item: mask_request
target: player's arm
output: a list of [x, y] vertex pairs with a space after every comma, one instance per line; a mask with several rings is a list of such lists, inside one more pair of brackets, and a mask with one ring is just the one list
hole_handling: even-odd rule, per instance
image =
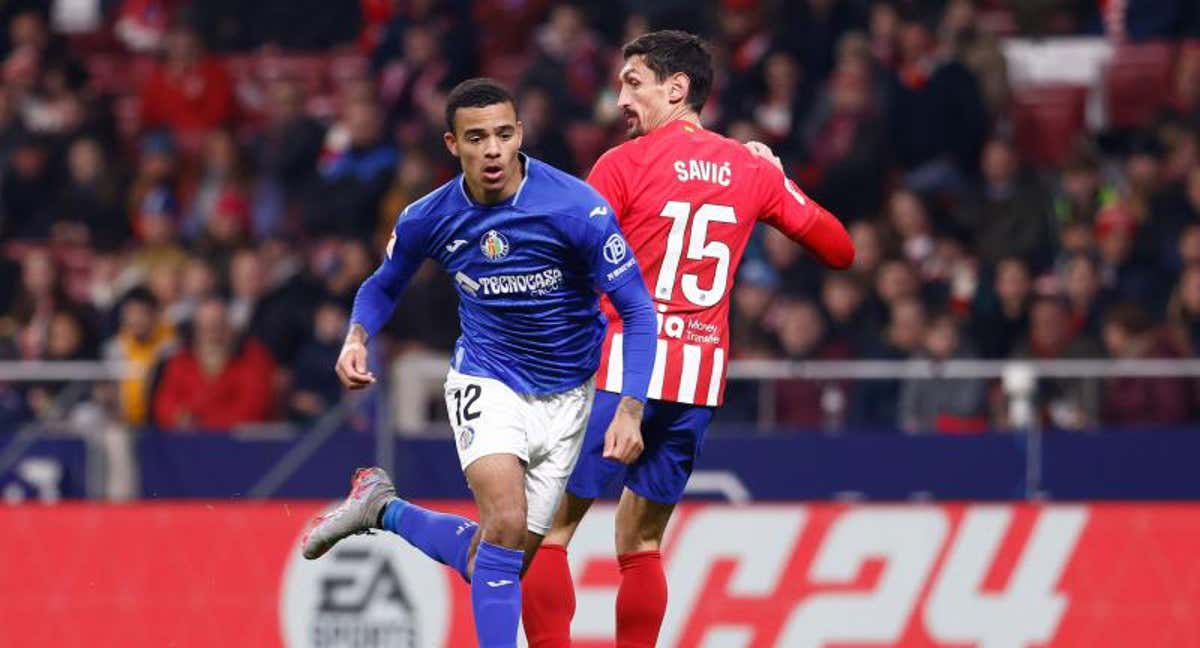
[[621, 318], [623, 325], [622, 399], [605, 435], [604, 457], [631, 464], [641, 454], [643, 443], [640, 430], [642, 414], [655, 358], [656, 344], [656, 321], [653, 304], [646, 289], [633, 251], [629, 248], [612, 215], [608, 213], [588, 217], [589, 240], [585, 242], [584, 256], [589, 262], [598, 288], [607, 295]]
[[334, 370], [344, 386], [350, 389], [361, 389], [375, 382], [375, 377], [367, 365], [367, 341], [378, 332], [391, 316], [400, 295], [425, 256], [420, 251], [420, 246], [414, 244], [418, 235], [411, 221], [402, 215], [389, 242], [385, 258], [377, 270], [362, 283], [356, 294], [350, 320], [350, 326]]
[[755, 155], [767, 161], [770, 166], [764, 166], [758, 178], [760, 191], [764, 192], [764, 209], [761, 219], [779, 230], [804, 247], [826, 266], [837, 269], [847, 269], [854, 259], [854, 246], [845, 228], [838, 219], [806, 195], [784, 174], [781, 162], [768, 147], [758, 142], [750, 142], [746, 146]]

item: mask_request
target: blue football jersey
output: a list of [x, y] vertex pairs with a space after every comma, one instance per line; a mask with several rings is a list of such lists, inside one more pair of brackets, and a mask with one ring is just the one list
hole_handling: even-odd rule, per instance
[[[424, 258], [433, 258], [456, 280], [461, 332], [451, 359], [452, 366], [461, 373], [498, 379], [519, 393], [538, 394], [556, 393], [584, 383], [597, 369], [606, 322], [598, 307], [598, 290], [609, 293], [630, 280], [641, 281], [640, 272], [606, 200], [584, 182], [535, 159], [521, 155], [526, 174], [517, 192], [505, 201], [488, 205], [475, 202], [467, 193], [462, 174], [406, 208], [398, 219], [383, 264], [375, 274], [393, 300]], [[360, 321], [371, 335], [375, 333], [384, 321]]]

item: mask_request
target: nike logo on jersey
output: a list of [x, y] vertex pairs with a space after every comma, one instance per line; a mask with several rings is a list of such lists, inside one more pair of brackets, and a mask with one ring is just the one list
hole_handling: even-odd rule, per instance
[[451, 243], [446, 245], [445, 248], [448, 253], [453, 253], [457, 251], [461, 246], [467, 243], [467, 241], [462, 239], [456, 239]]
[[607, 206], [598, 206], [593, 208], [589, 214], [589, 217], [591, 217], [607, 215], [608, 211]]
[[504, 580], [490, 581], [486, 581], [486, 584], [490, 587], [495, 588], [513, 584], [514, 581], [505, 579]]

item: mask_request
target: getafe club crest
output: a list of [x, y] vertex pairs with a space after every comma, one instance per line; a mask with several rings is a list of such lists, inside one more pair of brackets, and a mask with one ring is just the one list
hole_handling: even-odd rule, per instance
[[509, 242], [502, 234], [495, 230], [490, 230], [482, 237], [480, 246], [481, 250], [485, 257], [491, 261], [497, 261], [507, 256], [509, 252], [510, 248]]

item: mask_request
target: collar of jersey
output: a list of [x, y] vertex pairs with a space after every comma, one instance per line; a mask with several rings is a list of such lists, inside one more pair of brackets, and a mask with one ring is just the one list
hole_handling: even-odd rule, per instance
[[492, 208], [504, 206], [515, 206], [518, 199], [529, 179], [532, 166], [530, 162], [532, 159], [523, 153], [518, 152], [518, 157], [521, 163], [523, 172], [523, 177], [516, 192], [511, 196], [505, 200], [489, 204], [480, 203], [474, 200], [467, 189], [465, 183], [465, 173], [460, 175], [458, 185], [461, 193], [468, 204], [479, 207], [488, 208]]
[[678, 118], [652, 131], [649, 135], [654, 135], [660, 133], [665, 135], [676, 130], [689, 130], [689, 132], [697, 132], [703, 130], [702, 126], [682, 118]]

